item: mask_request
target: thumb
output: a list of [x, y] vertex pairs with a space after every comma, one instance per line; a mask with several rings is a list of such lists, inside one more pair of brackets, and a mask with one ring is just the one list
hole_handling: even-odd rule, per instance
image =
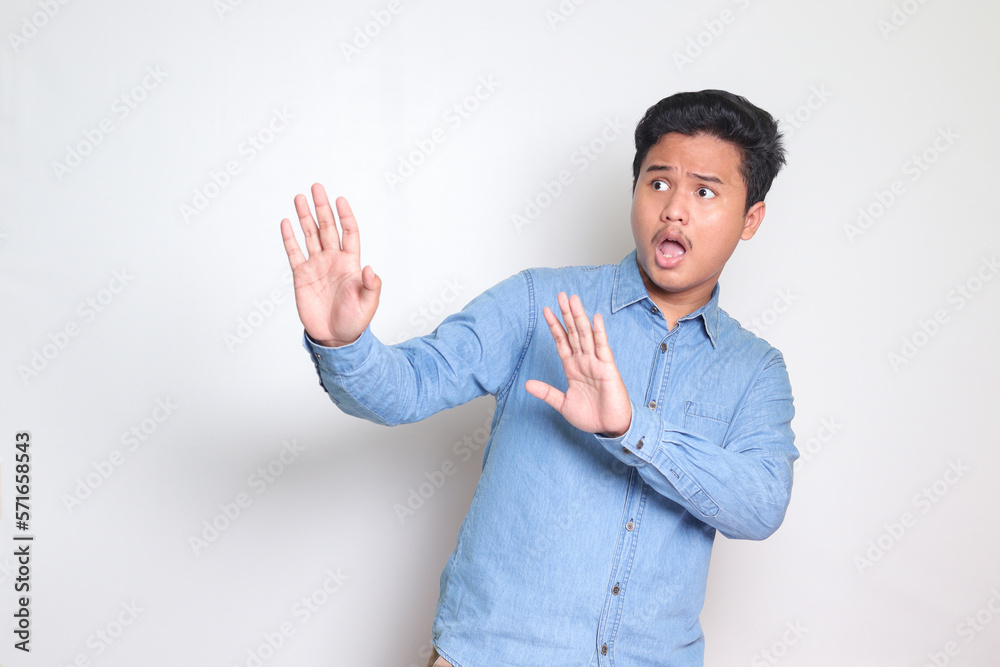
[[525, 383], [525, 388], [528, 393], [544, 401], [556, 410], [561, 412], [561, 408], [565, 399], [565, 394], [546, 383], [536, 380], [527, 380]]
[[369, 265], [364, 267], [362, 271], [362, 282], [363, 290], [361, 296], [362, 302], [367, 306], [373, 305], [377, 306], [380, 294], [382, 282], [380, 278]]

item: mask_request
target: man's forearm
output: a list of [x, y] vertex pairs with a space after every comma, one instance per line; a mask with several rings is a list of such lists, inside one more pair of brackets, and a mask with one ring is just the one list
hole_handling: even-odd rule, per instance
[[527, 299], [524, 276], [515, 275], [479, 296], [459, 312], [447, 317], [433, 333], [390, 346], [382, 344], [368, 328], [352, 343], [333, 348], [316, 345], [305, 335], [304, 345], [311, 355], [324, 389], [344, 412], [382, 424], [393, 425], [418, 421], [444, 409], [456, 406], [487, 393], [497, 393], [506, 385], [513, 374], [528, 336], [527, 325], [522, 318], [511, 316], [504, 303]]
[[683, 506], [696, 517], [732, 538], [763, 540], [774, 532], [782, 522], [790, 499], [793, 464], [798, 456], [790, 423], [794, 413], [791, 395], [783, 362], [778, 358], [769, 363], [758, 378], [750, 394], [754, 399], [734, 415], [726, 442], [719, 443], [665, 420], [655, 410], [633, 404], [632, 425], [622, 438], [598, 438], [599, 442], [619, 460], [638, 469], [644, 480], [658, 492]]

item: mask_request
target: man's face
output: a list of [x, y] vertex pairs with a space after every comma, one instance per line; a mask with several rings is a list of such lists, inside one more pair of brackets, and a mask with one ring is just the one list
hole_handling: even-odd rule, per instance
[[631, 224], [641, 271], [649, 294], [665, 313], [678, 312], [683, 315], [706, 304], [724, 266], [740, 240], [752, 237], [763, 218], [764, 202], [757, 202], [746, 212], [746, 186], [740, 172], [741, 159], [739, 151], [733, 144], [705, 134], [689, 135], [669, 133], [662, 136], [644, 157], [635, 185], [631, 214]]

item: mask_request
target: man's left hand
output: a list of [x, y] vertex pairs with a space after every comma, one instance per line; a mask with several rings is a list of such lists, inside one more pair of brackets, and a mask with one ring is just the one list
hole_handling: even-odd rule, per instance
[[543, 308], [543, 314], [553, 337], [569, 384], [565, 393], [541, 381], [528, 379], [524, 388], [532, 395], [543, 400], [559, 412], [572, 425], [582, 430], [610, 437], [619, 437], [628, 430], [631, 420], [631, 404], [609, 345], [602, 315], [598, 313], [594, 315], [593, 328], [578, 296], [574, 295], [568, 299], [565, 293], [560, 292], [558, 299], [565, 327], [548, 307]]

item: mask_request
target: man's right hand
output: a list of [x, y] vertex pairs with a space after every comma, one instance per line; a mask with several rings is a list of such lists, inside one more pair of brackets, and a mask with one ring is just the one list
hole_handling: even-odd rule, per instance
[[373, 318], [379, 300], [381, 281], [370, 266], [360, 267], [360, 243], [357, 224], [347, 200], [341, 196], [335, 201], [343, 235], [338, 233], [333, 213], [323, 186], [317, 183], [312, 186], [312, 196], [319, 224], [318, 229], [310, 210], [307, 198], [300, 194], [293, 199], [304, 235], [309, 258], [301, 252], [288, 218], [281, 220], [281, 230], [285, 248], [293, 274], [296, 304], [299, 316], [308, 335], [323, 346], [336, 347], [353, 342], [363, 333]]

